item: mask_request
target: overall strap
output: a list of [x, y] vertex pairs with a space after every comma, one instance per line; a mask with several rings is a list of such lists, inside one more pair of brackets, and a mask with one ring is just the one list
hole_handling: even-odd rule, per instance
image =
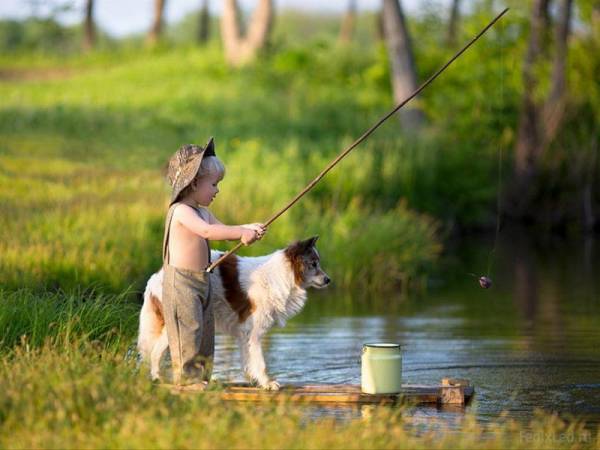
[[208, 265], [207, 267], [211, 265], [212, 264], [211, 259], [211, 251], [210, 244], [208, 239], [206, 239], [207, 248], [208, 256]]
[[[207, 246], [207, 251], [208, 265], [207, 267], [211, 265], [211, 251], [210, 244], [208, 239], [205, 239]], [[200, 217], [208, 223], [209, 223], [209, 217], [205, 218], [203, 212], [204, 214], [205, 209], [203, 208], [197, 208], [197, 211]]]
[[168, 249], [170, 229], [171, 224], [173, 215], [175, 208], [179, 203], [175, 203], [170, 206], [167, 215], [165, 225], [164, 235], [163, 242], [163, 265], [169, 264], [169, 256]]

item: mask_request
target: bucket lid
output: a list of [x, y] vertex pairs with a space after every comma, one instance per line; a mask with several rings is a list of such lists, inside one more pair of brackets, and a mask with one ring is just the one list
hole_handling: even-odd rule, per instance
[[364, 347], [379, 348], [389, 348], [387, 349], [394, 348], [400, 348], [401, 346], [400, 344], [396, 343], [367, 343], [363, 344]]

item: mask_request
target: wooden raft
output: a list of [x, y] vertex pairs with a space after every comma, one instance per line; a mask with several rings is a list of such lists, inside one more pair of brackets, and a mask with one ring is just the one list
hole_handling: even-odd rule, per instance
[[202, 391], [192, 386], [185, 386], [163, 385], [172, 389], [173, 393], [202, 393], [219, 395], [221, 399], [231, 401], [250, 401], [257, 402], [284, 399], [295, 402], [325, 404], [401, 404], [399, 403], [442, 405], [467, 405], [474, 395], [474, 389], [467, 380], [461, 380], [444, 378], [439, 385], [404, 385], [401, 394], [363, 394], [359, 385], [330, 384], [314, 385], [284, 385], [277, 391], [268, 391], [243, 383], [223, 384], [224, 390], [210, 390]]

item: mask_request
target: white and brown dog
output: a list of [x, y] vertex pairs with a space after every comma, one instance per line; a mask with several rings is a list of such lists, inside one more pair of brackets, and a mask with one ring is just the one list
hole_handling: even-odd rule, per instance
[[[286, 320], [300, 312], [307, 299], [307, 287], [323, 288], [332, 281], [320, 267], [320, 257], [315, 246], [318, 236], [306, 240], [296, 242], [269, 255], [258, 257], [243, 257], [232, 255], [220, 264], [211, 275], [211, 299], [214, 310], [216, 331], [231, 335], [236, 338], [240, 347], [242, 369], [249, 379], [265, 389], [279, 389], [279, 384], [268, 376], [262, 349], [261, 339], [275, 323], [284, 327]], [[143, 305], [140, 314], [138, 349], [143, 360], [149, 363], [152, 379], [159, 379], [160, 359], [168, 345], [161, 305], [163, 269], [150, 277], [145, 290]], [[211, 260], [216, 260], [223, 252], [211, 251]]]

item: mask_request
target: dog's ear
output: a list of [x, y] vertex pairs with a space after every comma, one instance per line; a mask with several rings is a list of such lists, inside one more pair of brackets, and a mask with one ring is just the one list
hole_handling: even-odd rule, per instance
[[315, 247], [316, 241], [318, 240], [318, 236], [314, 236], [305, 240], [298, 242], [298, 244], [302, 252], [306, 252], [312, 248]]
[[311, 248], [315, 246], [316, 241], [318, 240], [318, 236], [314, 236], [305, 240], [297, 241], [291, 244], [287, 247], [286, 252], [291, 256], [299, 256], [307, 253]]

